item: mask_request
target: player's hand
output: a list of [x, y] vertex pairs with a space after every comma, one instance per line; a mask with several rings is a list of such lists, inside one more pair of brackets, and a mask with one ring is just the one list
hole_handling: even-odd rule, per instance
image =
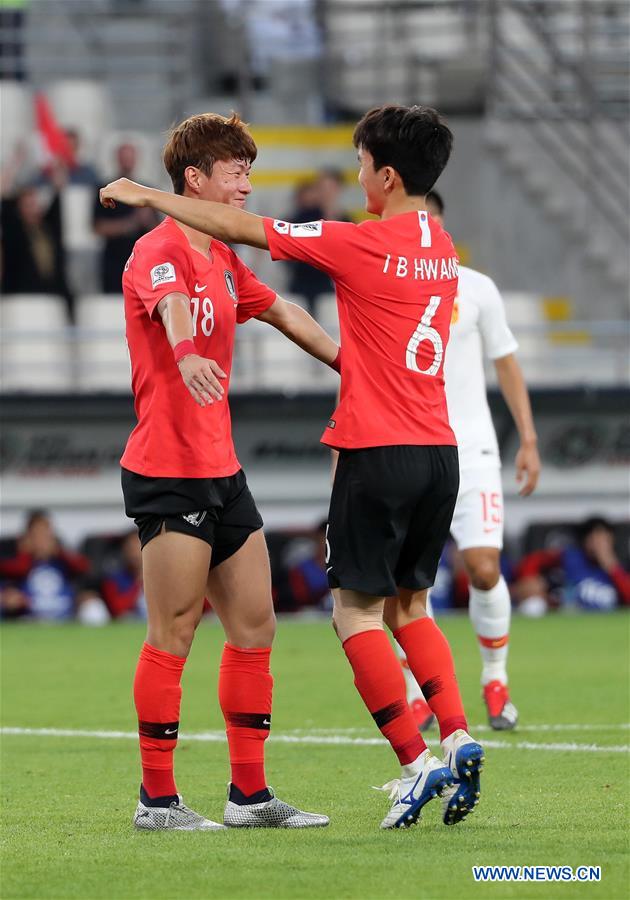
[[222, 400], [225, 390], [218, 379], [225, 379], [227, 375], [214, 360], [204, 358], [194, 354], [185, 356], [179, 361], [178, 366], [184, 382], [195, 402], [202, 407], [209, 405], [216, 401]]
[[149, 189], [126, 178], [121, 178], [110, 183], [100, 190], [99, 194], [101, 204], [105, 207], [110, 208], [114, 208], [117, 202], [123, 203], [130, 206], [143, 207], [148, 204], [148, 193]]
[[536, 443], [521, 445], [517, 453], [515, 461], [516, 471], [516, 481], [521, 486], [519, 492], [520, 496], [529, 496], [535, 489], [538, 482], [541, 466], [540, 459]]

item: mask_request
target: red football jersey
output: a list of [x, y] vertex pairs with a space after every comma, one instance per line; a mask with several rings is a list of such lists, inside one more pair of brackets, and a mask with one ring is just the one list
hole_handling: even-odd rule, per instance
[[336, 448], [357, 448], [392, 445], [453, 445], [457, 443], [449, 424], [444, 387], [443, 365], [458, 277], [458, 260], [450, 235], [423, 210], [357, 224], [325, 221], [296, 224], [270, 219], [263, 220], [272, 258], [302, 260], [328, 273], [335, 281], [342, 347], [340, 402], [322, 437], [322, 442]]
[[[233, 446], [230, 414], [227, 396], [232, 362], [235, 326], [263, 312], [274, 302], [276, 294], [257, 279], [228, 246], [213, 239], [208, 256], [193, 248], [182, 230], [172, 219], [168, 219], [138, 240], [124, 270], [123, 281], [127, 340], [131, 359], [132, 386], [138, 423], [129, 438], [121, 463], [125, 468], [144, 476], [204, 478], [230, 476], [240, 469]], [[183, 381], [157, 309], [160, 300], [174, 291], [189, 296], [196, 349], [200, 356], [214, 359], [228, 376], [222, 383], [226, 392], [223, 399], [201, 408], [193, 399]]]

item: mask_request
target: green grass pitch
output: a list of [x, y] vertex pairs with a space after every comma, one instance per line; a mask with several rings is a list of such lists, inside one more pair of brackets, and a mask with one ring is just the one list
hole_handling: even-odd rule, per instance
[[[274, 727], [268, 746], [267, 776], [281, 798], [330, 815], [331, 827], [309, 831], [233, 831], [217, 833], [135, 833], [130, 826], [140, 778], [136, 740], [125, 738], [2, 734], [3, 847], [0, 891], [3, 898], [441, 898], [626, 898], [628, 894], [628, 730], [628, 621], [622, 614], [607, 616], [558, 616], [536, 621], [515, 619], [511, 649], [511, 686], [523, 726], [518, 733], [497, 735], [480, 728], [478, 738], [503, 745], [487, 748], [481, 803], [476, 813], [456, 828], [442, 826], [438, 802], [427, 805], [422, 822], [408, 831], [382, 832], [378, 828], [388, 798], [370, 789], [397, 776], [396, 759], [385, 744], [349, 744], [349, 739], [379, 737], [355, 691], [347, 662], [328, 624], [282, 620], [272, 661], [275, 680]], [[6, 625], [2, 633], [2, 725], [7, 728], [134, 732], [131, 681], [144, 627], [127, 623], [95, 631], [75, 626], [48, 626]], [[223, 729], [215, 689], [222, 634], [215, 622], [202, 623], [185, 673], [181, 725], [183, 735]], [[178, 784], [188, 805], [215, 819], [222, 815], [228, 773], [226, 744], [181, 738], [176, 757]], [[478, 864], [602, 866], [601, 883], [474, 883], [470, 866]], [[478, 654], [468, 620], [454, 617], [441, 621], [452, 645], [471, 726], [485, 722], [478, 686]], [[323, 743], [322, 738], [337, 735], [342, 743]], [[294, 742], [275, 740], [272, 735], [294, 737]]]

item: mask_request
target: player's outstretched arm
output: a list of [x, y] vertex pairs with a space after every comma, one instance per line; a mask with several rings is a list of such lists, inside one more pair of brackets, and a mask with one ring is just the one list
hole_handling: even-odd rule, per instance
[[521, 484], [519, 493], [523, 496], [527, 496], [535, 490], [539, 477], [541, 465], [537, 445], [537, 437], [528, 392], [520, 366], [514, 354], [510, 354], [494, 360], [495, 367], [501, 391], [515, 422], [520, 438], [520, 447], [515, 459], [517, 483]]
[[223, 398], [224, 389], [219, 380], [227, 377], [216, 361], [199, 356], [195, 351], [193, 340], [193, 323], [190, 311], [190, 300], [182, 293], [174, 292], [161, 299], [157, 307], [166, 331], [168, 340], [174, 352], [175, 360], [186, 387], [197, 404], [203, 407]]
[[124, 178], [120, 178], [100, 190], [100, 199], [103, 206], [112, 208], [118, 202], [137, 207], [150, 207], [174, 218], [188, 226], [224, 241], [232, 243], [241, 243], [263, 249], [269, 249], [262, 218], [251, 213], [220, 203], [189, 198], [146, 187]]
[[312, 318], [305, 309], [278, 296], [271, 306], [257, 317], [261, 321], [271, 324], [308, 353], [314, 357], [339, 371], [339, 360], [340, 348], [321, 326]]

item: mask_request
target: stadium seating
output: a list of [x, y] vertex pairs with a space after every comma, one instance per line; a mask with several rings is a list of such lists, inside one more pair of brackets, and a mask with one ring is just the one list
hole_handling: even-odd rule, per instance
[[[237, 329], [231, 385], [234, 390], [260, 390], [279, 391], [288, 394], [301, 390], [313, 391], [334, 389], [338, 376], [331, 370], [312, 359], [296, 345], [268, 324], [252, 319]], [[283, 295], [286, 299], [304, 307], [304, 299], [296, 295]], [[331, 328], [324, 325], [332, 335], [335, 327], [334, 321]]]
[[125, 338], [124, 307], [122, 295], [89, 295], [80, 298], [77, 308], [78, 339], [77, 344], [78, 378], [78, 389], [83, 392], [97, 391], [112, 392], [130, 391], [130, 363]]
[[67, 185], [61, 193], [63, 233], [64, 246], [70, 251], [96, 250], [101, 242], [92, 230], [92, 215], [95, 196], [95, 190], [89, 186], [81, 185]]
[[1, 374], [0, 380], [3, 391], [58, 392], [69, 390], [72, 384], [72, 366], [71, 339], [67, 330], [66, 302], [62, 297], [46, 295], [24, 295], [6, 295], [0, 303], [0, 329], [2, 333]]
[[48, 88], [47, 93], [56, 117], [66, 127], [71, 127], [77, 130], [90, 151], [99, 146], [102, 139], [102, 135], [110, 130], [112, 122], [112, 111], [108, 92], [99, 82], [87, 79], [63, 79], [54, 82]]
[[1, 89], [0, 122], [0, 156], [3, 161], [3, 166], [10, 159], [17, 145], [30, 137], [33, 127], [32, 105], [30, 101], [31, 94], [29, 88], [21, 82], [7, 80], [3, 80]]
[[339, 323], [336, 296], [333, 292], [328, 294], [320, 295], [317, 302], [317, 320], [333, 339], [339, 340]]

